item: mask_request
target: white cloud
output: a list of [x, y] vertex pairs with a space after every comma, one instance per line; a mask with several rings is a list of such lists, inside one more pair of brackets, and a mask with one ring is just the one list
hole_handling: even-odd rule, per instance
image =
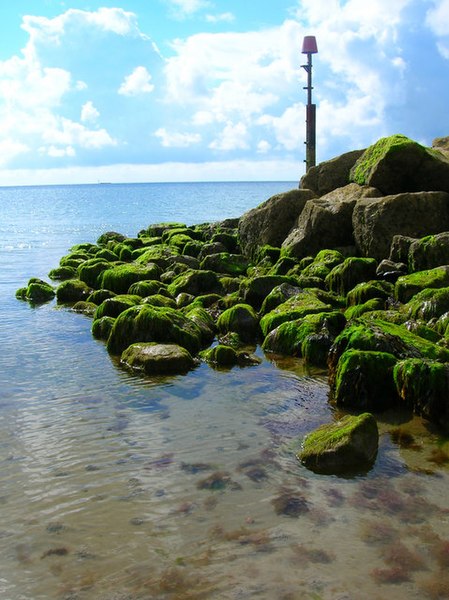
[[427, 24], [437, 36], [445, 36], [449, 35], [449, 0], [432, 0], [434, 6], [428, 11], [426, 21]]
[[47, 147], [41, 147], [39, 150], [40, 153], [55, 158], [60, 158], [68, 156], [72, 157], [76, 155], [75, 149], [71, 146], [64, 147], [51, 146]]
[[227, 22], [229, 23], [234, 21], [235, 20], [235, 16], [233, 13], [229, 12], [224, 12], [226, 13], [214, 14], [209, 14], [205, 17], [207, 22], [217, 24], [215, 23]]
[[140, 94], [151, 93], [154, 89], [154, 85], [150, 83], [151, 79], [151, 75], [144, 66], [139, 66], [134, 69], [132, 73], [125, 78], [118, 91], [119, 94], [127, 96], [135, 96]]
[[167, 147], [175, 147], [179, 148], [184, 147], [188, 147], [194, 144], [201, 142], [202, 138], [200, 134], [188, 133], [173, 132], [169, 132], [164, 128], [160, 128], [153, 134], [161, 140], [162, 146]]
[[174, 15], [179, 18], [183, 18], [187, 16], [190, 16], [199, 11], [210, 6], [210, 2], [207, 0], [167, 0], [168, 4], [172, 7], [174, 11]]
[[30, 149], [26, 144], [22, 143], [10, 138], [5, 138], [0, 141], [0, 166], [4, 166], [13, 158], [29, 151]]
[[304, 106], [301, 104], [294, 104], [286, 109], [280, 117], [265, 115], [259, 119], [259, 124], [268, 126], [273, 129], [277, 142], [287, 150], [297, 150], [303, 137], [303, 131], [302, 124], [304, 120]]
[[258, 143], [257, 148], [257, 152], [260, 154], [265, 154], [270, 151], [272, 147], [270, 143], [266, 140], [262, 140]]
[[99, 111], [97, 110], [92, 101], [88, 101], [82, 106], [81, 113], [81, 122], [95, 122], [100, 115]]
[[248, 130], [245, 124], [241, 122], [235, 124], [231, 122], [228, 122], [218, 138], [213, 141], [209, 146], [211, 149], [224, 151], [228, 151], [241, 149], [244, 150], [249, 148], [248, 138], [249, 138]]

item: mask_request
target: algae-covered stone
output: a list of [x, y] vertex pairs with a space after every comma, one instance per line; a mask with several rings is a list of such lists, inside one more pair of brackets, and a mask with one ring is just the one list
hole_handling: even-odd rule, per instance
[[449, 311], [449, 287], [443, 287], [445, 288], [431, 289], [426, 289], [414, 295], [412, 298], [402, 309], [408, 318], [419, 319], [426, 321], [430, 321], [432, 319], [437, 319], [447, 312]]
[[297, 284], [297, 280], [293, 277], [276, 275], [267, 275], [265, 276], [259, 276], [243, 281], [240, 288], [240, 292], [245, 302], [251, 305], [257, 310], [259, 310], [264, 300], [274, 288], [285, 283], [295, 286]]
[[404, 404], [413, 410], [415, 414], [421, 415], [449, 430], [449, 365], [434, 361], [417, 359], [407, 359], [397, 363], [394, 369], [394, 376], [397, 392]]
[[174, 309], [153, 307], [149, 305], [142, 304], [127, 309], [117, 317], [108, 340], [108, 351], [114, 354], [119, 354], [131, 344], [138, 342], [174, 343], [186, 348], [192, 354], [197, 353], [201, 347], [201, 330], [194, 322], [179, 311]]
[[441, 266], [433, 269], [421, 271], [400, 277], [396, 282], [394, 293], [396, 299], [403, 303], [406, 303], [416, 294], [427, 288], [443, 288], [449, 286], [449, 266]]
[[238, 353], [235, 349], [230, 346], [222, 344], [219, 344], [205, 351], [202, 355], [205, 361], [219, 367], [230, 367], [238, 364]]
[[386, 138], [382, 138], [368, 148], [356, 162], [351, 170], [350, 179], [360, 185], [368, 185], [376, 187], [385, 195], [403, 192], [432, 191], [449, 191], [449, 162], [445, 156], [439, 152], [423, 146], [403, 135], [398, 134]]
[[111, 263], [97, 256], [84, 262], [80, 264], [77, 270], [78, 278], [92, 288], [98, 287], [99, 276], [106, 270], [111, 268]]
[[107, 269], [101, 273], [98, 279], [98, 287], [109, 289], [118, 294], [126, 294], [132, 284], [142, 280], [155, 280], [159, 279], [161, 272], [160, 268], [154, 264], [141, 265], [135, 264], [121, 264], [111, 268]]
[[97, 241], [97, 244], [101, 246], [106, 246], [110, 241], [119, 242], [123, 242], [126, 238], [126, 236], [118, 232], [110, 231], [102, 233]]
[[234, 332], [239, 334], [240, 338], [245, 341], [251, 341], [255, 340], [259, 332], [259, 321], [257, 315], [252, 307], [247, 304], [238, 304], [223, 312], [218, 319], [217, 324], [218, 330], [222, 333]]
[[308, 468], [315, 472], [327, 474], [342, 474], [350, 472], [366, 471], [371, 468], [377, 456], [379, 435], [376, 421], [371, 413], [363, 413], [358, 416], [347, 415], [335, 423], [327, 424], [320, 427], [306, 436], [301, 450], [297, 455], [298, 459]]
[[371, 258], [347, 257], [344, 262], [334, 267], [326, 278], [326, 283], [331, 291], [341, 295], [345, 295], [359, 283], [368, 281], [374, 279], [376, 270], [377, 262]]
[[217, 273], [230, 274], [228, 275], [237, 276], [245, 274], [248, 268], [249, 264], [248, 260], [243, 255], [237, 254], [231, 254], [227, 252], [221, 252], [223, 253], [212, 254], [205, 257], [200, 264], [200, 268], [204, 270], [212, 270]]
[[215, 336], [216, 326], [212, 317], [203, 307], [196, 305], [188, 307], [185, 312], [186, 316], [197, 325], [201, 333], [201, 338], [204, 345], [211, 344]]
[[115, 293], [108, 290], [103, 289], [99, 289], [92, 292], [88, 297], [86, 301], [96, 304], [97, 306], [100, 305], [103, 301], [116, 295]]
[[81, 281], [78, 279], [73, 279], [62, 282], [58, 287], [56, 291], [56, 295], [58, 302], [65, 303], [73, 303], [77, 302], [81, 300], [85, 300], [91, 294], [92, 290], [86, 283]]
[[409, 249], [408, 258], [408, 264], [411, 272], [416, 271], [420, 271], [434, 268], [443, 265], [449, 265], [449, 232], [443, 232], [439, 234], [430, 235], [412, 242]]
[[266, 297], [263, 302], [260, 310], [260, 314], [263, 315], [273, 310], [277, 307], [285, 302], [292, 297], [296, 296], [302, 292], [301, 288], [293, 285], [289, 283], [283, 283], [280, 285], [275, 287]]
[[33, 303], [38, 304], [50, 301], [55, 297], [55, 290], [50, 284], [38, 278], [31, 278], [28, 282], [27, 288], [22, 288], [16, 292], [16, 298], [27, 300]]
[[163, 283], [157, 280], [141, 280], [132, 284], [129, 288], [127, 292], [128, 294], [137, 295], [144, 297], [151, 296], [157, 294], [163, 294], [169, 296]]
[[340, 356], [335, 374], [335, 385], [331, 391], [333, 399], [338, 406], [360, 410], [367, 410], [380, 411], [395, 405], [398, 400], [393, 378], [393, 369], [398, 360], [395, 356], [386, 352], [357, 350], [349, 349]]
[[54, 280], [61, 280], [61, 281], [69, 279], [75, 278], [77, 273], [77, 268], [70, 266], [60, 266], [51, 270], [48, 274], [49, 277]]
[[176, 301], [170, 297], [162, 294], [154, 294], [144, 298], [141, 303], [148, 304], [154, 306], [165, 307], [176, 308], [177, 306]]
[[348, 321], [352, 319], [356, 319], [369, 312], [376, 311], [381, 311], [385, 309], [385, 301], [379, 298], [373, 298], [361, 304], [351, 306], [345, 311], [344, 315]]
[[130, 346], [122, 353], [120, 361], [121, 365], [135, 372], [141, 372], [149, 375], [184, 374], [195, 366], [195, 362], [188, 350], [176, 344], [146, 343], [135, 343]]
[[[267, 335], [262, 345], [263, 351], [302, 357], [301, 356], [307, 355], [309, 363], [319, 365], [325, 364], [328, 350], [336, 337], [343, 329], [346, 323], [346, 319], [342, 313], [337, 311], [307, 315], [301, 319], [285, 322], [278, 326]], [[313, 336], [319, 335], [319, 339]], [[318, 351], [318, 341], [320, 350]]]
[[358, 284], [351, 290], [347, 293], [347, 306], [352, 306], [365, 303], [369, 300], [376, 299], [381, 299], [385, 300], [390, 297], [394, 297], [394, 286], [390, 283], [386, 281], [369, 281]]
[[115, 318], [110, 316], [106, 316], [99, 319], [94, 319], [92, 326], [92, 334], [94, 338], [106, 341], [109, 337], [111, 331], [115, 321]]
[[71, 308], [72, 311], [83, 314], [87, 316], [91, 316], [93, 317], [97, 309], [97, 306], [93, 303], [86, 301], [83, 300], [76, 302]]
[[105, 299], [96, 309], [94, 317], [96, 320], [106, 316], [116, 317], [127, 309], [140, 303], [141, 299], [139, 296], [123, 294], [122, 295], [118, 295]]
[[331, 311], [333, 307], [319, 300], [315, 294], [306, 290], [300, 290], [300, 292], [275, 308], [271, 311], [263, 316], [260, 322], [260, 326], [264, 337], [271, 331], [282, 323], [302, 318], [309, 314], [314, 314]]
[[203, 294], [214, 293], [221, 291], [221, 286], [217, 274], [210, 270], [193, 270], [189, 269], [175, 278], [168, 286], [168, 290], [171, 295], [175, 297], [184, 292], [196, 296]]

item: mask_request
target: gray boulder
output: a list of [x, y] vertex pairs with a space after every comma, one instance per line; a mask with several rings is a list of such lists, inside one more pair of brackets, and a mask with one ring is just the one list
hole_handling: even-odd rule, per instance
[[449, 158], [438, 150], [427, 148], [402, 135], [395, 135], [379, 140], [367, 149], [351, 169], [350, 180], [362, 185], [368, 185], [378, 188], [383, 194], [388, 195], [406, 192], [431, 191], [449, 191]]
[[293, 190], [273, 196], [257, 207], [244, 214], [240, 219], [238, 228], [241, 250], [247, 256], [254, 257], [259, 247], [267, 244], [272, 246], [279, 247], [295, 224], [307, 201], [316, 196], [313, 191], [306, 189]]
[[449, 265], [449, 231], [434, 235], [430, 235], [415, 241], [410, 245], [408, 257], [408, 263], [411, 271], [420, 271], [430, 269], [444, 265]]
[[353, 223], [355, 242], [359, 253], [363, 256], [368, 256], [380, 260], [389, 257], [397, 262], [397, 258], [391, 256], [390, 249], [394, 236], [399, 234], [416, 238], [449, 230], [449, 194], [445, 192], [429, 192], [403, 193], [379, 198], [363, 198], [356, 205], [353, 212]]
[[323, 425], [308, 435], [304, 440], [302, 449], [297, 455], [298, 459], [308, 468], [319, 473], [332, 474], [338, 474], [349, 472], [370, 470], [377, 455], [379, 434], [376, 420], [371, 413], [363, 413], [358, 416], [347, 415], [335, 423]]
[[351, 169], [355, 163], [363, 154], [365, 150], [354, 150], [310, 168], [305, 175], [300, 179], [300, 189], [310, 189], [318, 196], [324, 195], [338, 188], [346, 186], [349, 182], [349, 177]]
[[309, 200], [306, 204], [299, 217], [296, 225], [282, 244], [283, 248], [287, 249], [291, 255], [300, 258], [315, 254], [324, 248], [333, 249], [354, 245], [352, 214], [357, 201], [366, 197], [370, 198], [382, 196], [380, 192], [374, 188], [358, 185], [353, 183], [332, 191], [318, 199]]
[[188, 350], [178, 345], [174, 344], [142, 343], [135, 343], [130, 346], [122, 353], [121, 360], [121, 365], [135, 372], [141, 372], [149, 375], [170, 374], [180, 374], [185, 373], [195, 366], [194, 360]]
[[436, 150], [440, 152], [449, 158], [449, 136], [444, 137], [436, 138], [435, 138], [432, 143], [432, 149]]
[[416, 238], [402, 235], [393, 235], [390, 251], [389, 260], [393, 262], [399, 263], [403, 263], [408, 265], [408, 256], [410, 247], [413, 242], [416, 241]]

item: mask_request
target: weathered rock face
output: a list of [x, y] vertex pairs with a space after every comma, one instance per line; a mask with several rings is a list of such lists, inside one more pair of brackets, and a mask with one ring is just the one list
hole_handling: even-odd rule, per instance
[[302, 450], [298, 453], [297, 457], [305, 466], [314, 471], [327, 474], [338, 474], [349, 472], [369, 470], [373, 464], [377, 455], [379, 434], [376, 421], [372, 414], [364, 413], [358, 416], [347, 415], [335, 423], [327, 424], [320, 427], [305, 438]]
[[299, 217], [296, 225], [281, 245], [292, 255], [299, 258], [315, 254], [324, 248], [331, 249], [354, 245], [352, 214], [357, 201], [361, 198], [375, 198], [381, 195], [379, 191], [374, 188], [350, 184], [333, 191], [318, 199], [309, 200], [306, 204]]
[[408, 258], [408, 263], [411, 271], [418, 271], [435, 268], [441, 265], [449, 265], [449, 232], [444, 232], [439, 234], [428, 236], [412, 242], [409, 249]]
[[307, 173], [301, 178], [300, 185], [300, 189], [310, 189], [318, 196], [324, 195], [338, 188], [346, 186], [349, 182], [350, 171], [354, 164], [363, 154], [366, 150], [355, 150], [321, 163], [318, 165], [309, 169]]
[[449, 158], [449, 136], [445, 137], [435, 138], [432, 143], [432, 148], [439, 151]]
[[195, 366], [194, 360], [188, 351], [184, 348], [175, 344], [139, 343], [135, 343], [130, 346], [122, 353], [121, 360], [121, 364], [132, 371], [139, 371], [149, 375], [168, 374], [180, 374], [185, 373]]
[[439, 151], [429, 149], [402, 135], [395, 135], [387, 138], [383, 138], [368, 148], [351, 169], [350, 180], [362, 185], [368, 185], [378, 188], [383, 194], [388, 195], [404, 192], [433, 191], [449, 191], [449, 159]]
[[291, 191], [273, 196], [256, 208], [249, 211], [241, 217], [238, 230], [242, 252], [246, 255], [252, 257], [259, 247], [267, 244], [280, 247], [290, 230], [295, 224], [307, 201], [316, 196], [313, 191], [306, 189]]
[[390, 249], [394, 236], [399, 234], [416, 238], [449, 230], [449, 194], [445, 192], [429, 191], [431, 192], [404, 193], [386, 196], [382, 198], [363, 198], [356, 205], [353, 212], [353, 224], [356, 246], [361, 255], [372, 257], [378, 260], [382, 260], [389, 257], [395, 260], [390, 254]]

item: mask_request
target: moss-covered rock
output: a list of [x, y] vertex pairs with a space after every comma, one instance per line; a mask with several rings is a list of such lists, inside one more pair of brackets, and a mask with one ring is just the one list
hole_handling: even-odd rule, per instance
[[202, 307], [195, 304], [195, 305], [188, 307], [185, 311], [186, 316], [197, 325], [201, 333], [201, 338], [203, 345], [207, 345], [211, 344], [215, 336], [216, 330], [216, 325], [211, 315]]
[[445, 430], [449, 430], [449, 365], [434, 361], [418, 359], [407, 359], [397, 363], [394, 369], [394, 376], [397, 392], [402, 402], [416, 414], [420, 415], [442, 426]]
[[55, 297], [55, 290], [50, 284], [38, 278], [31, 278], [28, 282], [27, 286], [19, 289], [16, 293], [16, 297], [30, 302], [36, 304], [47, 302], [51, 300]]
[[342, 312], [335, 311], [308, 315], [300, 319], [283, 323], [269, 333], [264, 340], [262, 347], [263, 351], [307, 358], [309, 364], [322, 365], [326, 364], [328, 352], [335, 338], [345, 328], [346, 320]]
[[303, 446], [297, 457], [305, 466], [315, 472], [329, 474], [344, 474], [350, 472], [368, 471], [374, 463], [377, 455], [379, 434], [376, 421], [372, 414], [364, 413], [358, 416], [348, 415], [334, 423], [324, 425], [307, 435], [303, 442]]
[[359, 283], [375, 279], [377, 262], [373, 259], [369, 258], [348, 257], [342, 263], [335, 266], [327, 276], [325, 282], [330, 290], [340, 295], [345, 295]]
[[210, 364], [220, 367], [231, 367], [238, 364], [239, 360], [238, 357], [238, 353], [233, 347], [223, 344], [219, 344], [211, 348], [210, 348], [202, 353], [202, 358]]
[[449, 264], [449, 232], [443, 232], [439, 234], [426, 236], [412, 242], [409, 249], [408, 256], [408, 265], [411, 272], [426, 270], [440, 266]]
[[353, 289], [348, 292], [347, 297], [347, 306], [354, 306], [358, 304], [362, 304], [373, 299], [379, 299], [386, 300], [390, 297], [393, 298], [394, 294], [394, 285], [386, 281], [381, 281], [375, 280], [373, 281], [369, 281], [357, 284]]
[[375, 298], [368, 300], [364, 303], [351, 306], [347, 309], [344, 314], [347, 320], [355, 319], [360, 317], [368, 312], [376, 311], [380, 311], [385, 309], [385, 301], [379, 298]]
[[441, 266], [433, 269], [416, 272], [405, 276], [399, 277], [395, 285], [395, 298], [402, 303], [406, 303], [416, 294], [427, 288], [441, 288], [449, 286], [449, 266]]
[[230, 332], [234, 332], [238, 334], [242, 340], [252, 342], [259, 336], [259, 320], [255, 311], [249, 304], [237, 304], [223, 312], [218, 319], [217, 324], [218, 330], [223, 334]]
[[48, 274], [51, 280], [59, 280], [61, 281], [69, 279], [75, 278], [77, 274], [77, 268], [70, 266], [60, 266], [51, 270]]
[[92, 326], [92, 334], [94, 338], [106, 341], [109, 337], [111, 331], [115, 321], [114, 317], [106, 316], [99, 319], [94, 319]]
[[111, 263], [97, 256], [80, 264], [77, 270], [77, 275], [80, 280], [86, 283], [89, 287], [94, 288], [98, 288], [99, 277], [104, 271], [112, 267]]
[[142, 280], [159, 279], [161, 272], [159, 267], [154, 264], [141, 265], [135, 264], [120, 264], [120, 265], [104, 270], [98, 278], [98, 287], [109, 289], [118, 294], [126, 294], [132, 284]]
[[331, 390], [333, 401], [339, 406], [359, 410], [381, 411], [397, 404], [398, 400], [393, 377], [393, 369], [398, 360], [395, 356], [387, 352], [371, 351], [348, 349], [340, 356], [335, 374], [335, 385]]
[[302, 292], [301, 288], [297, 286], [292, 285], [288, 283], [283, 283], [280, 285], [275, 287], [266, 297], [263, 302], [260, 310], [260, 314], [263, 315], [269, 313], [277, 307], [285, 302], [289, 299], [296, 296]]
[[74, 303], [82, 300], [86, 300], [88, 296], [90, 296], [92, 289], [84, 282], [77, 279], [73, 279], [62, 282], [57, 288], [56, 297], [59, 303]]
[[428, 321], [432, 319], [437, 319], [447, 312], [449, 311], [449, 287], [443, 287], [445, 288], [433, 289], [426, 289], [414, 295], [408, 303], [402, 307], [402, 311], [406, 314], [408, 318], [417, 319]]
[[249, 304], [258, 311], [261, 307], [263, 302], [270, 292], [276, 287], [286, 283], [294, 286], [298, 283], [295, 278], [287, 276], [271, 275], [267, 275], [265, 276], [259, 276], [249, 279], [243, 280], [240, 289], [240, 293], [245, 302]]
[[108, 351], [113, 354], [120, 354], [130, 345], [137, 342], [175, 343], [187, 349], [192, 354], [196, 354], [201, 347], [201, 330], [194, 322], [179, 311], [169, 308], [158, 308], [142, 304], [130, 308], [119, 315], [115, 322], [108, 340]]
[[92, 303], [93, 303], [98, 306], [99, 305], [105, 300], [112, 297], [116, 296], [117, 295], [109, 290], [102, 289], [101, 289], [93, 291], [87, 298], [86, 301]]
[[120, 361], [121, 365], [135, 372], [143, 373], [150, 375], [184, 374], [195, 366], [195, 362], [188, 350], [176, 344], [169, 344], [153, 343], [135, 343], [130, 346], [122, 353]]
[[166, 286], [161, 282], [157, 280], [141, 280], [134, 283], [130, 286], [128, 290], [128, 294], [137, 295], [144, 297], [151, 296], [157, 294], [161, 294], [166, 295], [170, 298], [170, 294], [166, 290]]
[[248, 260], [243, 255], [237, 254], [231, 254], [226, 252], [206, 256], [202, 261], [199, 267], [204, 270], [211, 270], [218, 273], [228, 274], [232, 276], [238, 276], [246, 274], [249, 264]]
[[314, 314], [331, 311], [333, 307], [318, 299], [314, 293], [302, 289], [300, 292], [275, 308], [263, 316], [260, 322], [261, 331], [264, 336], [284, 322], [296, 320], [304, 317], [309, 314]]
[[132, 306], [139, 304], [141, 300], [140, 296], [121, 294], [105, 299], [96, 309], [94, 317], [95, 319], [99, 319], [105, 316], [118, 317], [123, 312]]
[[172, 298], [168, 296], [161, 294], [153, 294], [142, 299], [142, 304], [148, 304], [157, 307], [164, 307], [177, 308], [176, 301]]
[[175, 278], [169, 285], [168, 288], [169, 293], [174, 297], [183, 292], [196, 296], [204, 294], [215, 293], [221, 291], [221, 286], [217, 274], [209, 270], [193, 270], [189, 269]]
[[98, 251], [95, 255], [96, 258], [101, 259], [107, 262], [115, 262], [119, 260], [120, 260], [120, 256], [111, 250], [107, 248], [102, 248], [102, 249]]
[[87, 316], [93, 317], [96, 311], [97, 307], [95, 304], [87, 301], [82, 300], [77, 302], [71, 307], [71, 311], [77, 312], [83, 314]]
[[126, 236], [118, 232], [110, 231], [102, 233], [96, 242], [100, 246], [105, 246], [110, 242], [123, 242], [126, 238]]
[[156, 264], [163, 270], [168, 268], [172, 259], [179, 254], [179, 249], [175, 247], [170, 247], [165, 244], [157, 244], [146, 247], [148, 246], [134, 250], [132, 257], [135, 262], [141, 265]]

